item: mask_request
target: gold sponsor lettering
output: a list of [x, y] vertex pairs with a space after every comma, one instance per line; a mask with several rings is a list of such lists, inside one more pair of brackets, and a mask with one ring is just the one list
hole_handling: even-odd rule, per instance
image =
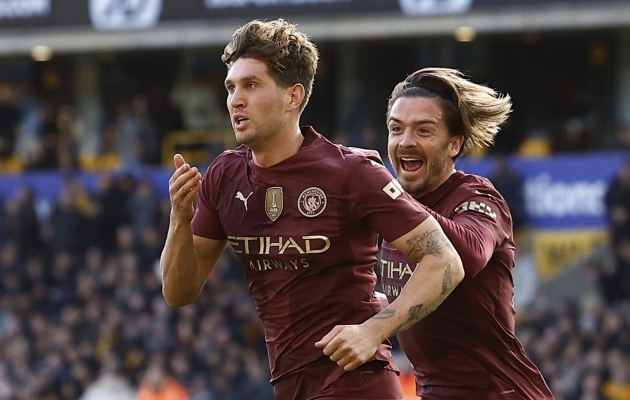
[[284, 246], [279, 254], [284, 254], [285, 251], [289, 248], [293, 248], [297, 250], [299, 254], [303, 254], [305, 253], [303, 249], [297, 243], [294, 238], [290, 237], [289, 237], [287, 241], [285, 246]]
[[281, 249], [282, 247], [282, 237], [279, 237], [277, 242], [272, 242], [272, 238], [270, 237], [266, 237], [266, 248], [263, 253], [264, 254], [269, 254], [269, 252], [272, 246], [275, 246], [279, 248], [277, 249]]
[[[313, 254], [322, 253], [326, 251], [330, 248], [330, 241], [327, 237], [320, 235], [313, 235], [309, 236], [303, 236], [306, 246], [306, 254]], [[323, 247], [316, 249], [311, 248], [311, 241], [323, 241]]]
[[237, 254], [248, 254], [271, 255], [276, 254], [281, 255], [286, 253], [309, 254], [317, 254], [326, 252], [330, 248], [331, 244], [330, 239], [322, 235], [310, 235], [298, 237], [275, 237], [267, 236], [259, 237], [237, 236], [228, 236], [229, 243]]
[[[241, 253], [245, 250], [245, 254], [250, 254], [250, 249], [249, 242], [254, 241], [260, 239], [257, 237], [241, 237], [229, 236], [228, 238], [229, 242], [233, 248], [236, 253]], [[240, 248], [241, 244], [243, 245], [244, 249]]]
[[304, 258], [300, 259], [281, 260], [273, 259], [265, 259], [249, 260], [249, 268], [254, 271], [281, 270], [297, 270], [301, 268], [308, 268], [310, 264], [307, 259]]

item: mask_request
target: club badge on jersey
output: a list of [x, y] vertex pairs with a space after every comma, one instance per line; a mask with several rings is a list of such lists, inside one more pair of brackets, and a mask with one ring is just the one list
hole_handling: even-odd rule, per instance
[[298, 198], [298, 208], [301, 214], [307, 217], [315, 217], [321, 214], [325, 210], [327, 203], [327, 199], [325, 194], [323, 190], [319, 188], [315, 187], [311, 187], [306, 189], [302, 192]]

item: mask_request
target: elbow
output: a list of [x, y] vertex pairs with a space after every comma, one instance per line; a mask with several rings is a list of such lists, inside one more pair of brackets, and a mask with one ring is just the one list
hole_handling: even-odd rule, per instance
[[163, 296], [166, 302], [170, 307], [177, 308], [183, 307], [188, 305], [192, 303], [196, 300], [196, 297], [177, 295], [169, 292], [165, 286], [163, 286], [162, 291]]
[[453, 252], [451, 260], [448, 264], [451, 270], [451, 274], [452, 290], [464, 279], [465, 275], [465, 271], [463, 265], [462, 259], [457, 252]]

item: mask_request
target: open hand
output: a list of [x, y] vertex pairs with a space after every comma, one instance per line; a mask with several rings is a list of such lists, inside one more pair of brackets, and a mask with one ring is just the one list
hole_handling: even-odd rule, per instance
[[171, 217], [176, 218], [182, 221], [190, 222], [194, 215], [194, 202], [201, 188], [201, 175], [196, 167], [192, 167], [186, 162], [181, 154], [175, 154], [174, 159], [175, 171], [169, 180], [169, 193], [171, 204]]

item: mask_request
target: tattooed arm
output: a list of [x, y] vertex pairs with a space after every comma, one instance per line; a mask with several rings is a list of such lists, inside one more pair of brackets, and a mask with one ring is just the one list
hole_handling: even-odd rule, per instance
[[417, 228], [392, 243], [400, 252], [418, 261], [417, 267], [400, 294], [397, 299], [381, 312], [371, 319], [380, 320], [392, 323], [396, 328], [387, 337], [405, 330], [428, 315], [440, 305], [464, 277], [464, 272], [461, 259], [448, 239], [436, 221], [432, 218], [425, 221]]
[[413, 230], [400, 238], [391, 242], [400, 252], [418, 260], [417, 267], [396, 300], [382, 311], [360, 325], [341, 325], [334, 328], [315, 345], [334, 361], [347, 370], [352, 370], [372, 357], [378, 345], [388, 338], [408, 328], [428, 315], [440, 305], [465, 276], [461, 259], [435, 219], [430, 217]]

